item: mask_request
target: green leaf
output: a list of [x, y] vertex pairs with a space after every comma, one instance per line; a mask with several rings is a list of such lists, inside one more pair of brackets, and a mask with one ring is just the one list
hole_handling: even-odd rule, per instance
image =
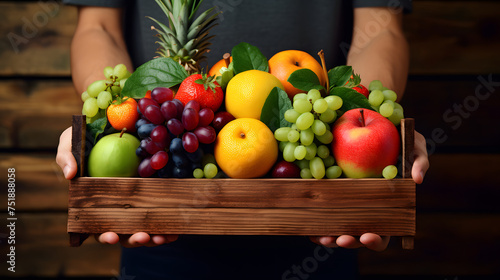
[[105, 129], [107, 124], [107, 120], [106, 116], [105, 116], [96, 120], [91, 123], [87, 124], [87, 133], [89, 133], [92, 140], [93, 139], [94, 140], [94, 144], [95, 144], [97, 137], [104, 132]]
[[335, 87], [330, 91], [330, 95], [336, 95], [342, 98], [343, 106], [339, 109], [344, 112], [349, 110], [359, 108], [363, 108], [373, 110], [366, 97], [360, 93], [359, 93], [353, 89], [349, 88], [341, 87]]
[[233, 64], [235, 74], [237, 74], [249, 70], [259, 70], [269, 72], [268, 60], [260, 51], [257, 47], [244, 42], [243, 42], [233, 47], [231, 54], [233, 58]]
[[284, 112], [293, 107], [291, 102], [286, 92], [280, 88], [276, 87], [272, 89], [265, 102], [261, 113], [260, 120], [268, 126], [270, 130], [274, 132], [277, 128], [282, 127], [290, 127], [292, 124], [284, 119]]
[[328, 76], [330, 88], [329, 91], [333, 87], [339, 86], [343, 86], [348, 82], [350, 78], [353, 73], [352, 67], [343, 65], [342, 66], [338, 66], [328, 71]]
[[171, 87], [181, 83], [184, 79], [188, 77], [188, 74], [182, 66], [171, 58], [161, 57], [149, 61], [138, 67], [127, 80], [121, 94], [122, 96], [126, 96], [137, 99], [144, 97], [148, 90], [152, 90], [157, 87]]
[[321, 85], [319, 80], [317, 76], [312, 70], [305, 68], [294, 71], [292, 74], [291, 74], [287, 81], [291, 83], [294, 87], [307, 92], [311, 89], [315, 89], [320, 90], [325, 88]]

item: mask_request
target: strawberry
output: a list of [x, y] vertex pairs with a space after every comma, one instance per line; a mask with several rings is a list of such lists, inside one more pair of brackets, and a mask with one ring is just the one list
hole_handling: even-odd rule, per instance
[[364, 86], [360, 84], [357, 86], [353, 87], [353, 89], [362, 94], [363, 94], [367, 99], [369, 95], [369, 93], [368, 89]]
[[181, 84], [174, 98], [181, 101], [185, 106], [189, 101], [194, 100], [200, 104], [200, 108], [209, 108], [216, 112], [222, 103], [224, 95], [223, 91], [219, 84], [215, 80], [215, 76], [207, 77], [206, 75], [198, 74], [193, 74], [185, 79]]

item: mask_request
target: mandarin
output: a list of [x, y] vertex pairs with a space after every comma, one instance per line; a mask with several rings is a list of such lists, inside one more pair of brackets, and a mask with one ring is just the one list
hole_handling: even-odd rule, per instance
[[218, 165], [230, 178], [251, 178], [262, 177], [272, 168], [278, 157], [278, 145], [273, 133], [264, 123], [256, 119], [250, 118], [240, 118], [232, 121], [225, 125], [219, 133], [215, 143], [214, 155]]
[[132, 98], [128, 98], [120, 104], [111, 104], [107, 109], [107, 117], [109, 122], [113, 128], [120, 131], [124, 128], [130, 132], [135, 131], [135, 124], [139, 117], [139, 114], [137, 109], [138, 105], [136, 100]]
[[317, 75], [321, 85], [325, 86], [326, 79], [321, 64], [309, 54], [303, 51], [295, 50], [285, 50], [287, 51], [282, 51], [274, 55], [269, 61], [269, 65], [270, 73], [279, 79], [291, 100], [295, 94], [303, 92], [302, 90], [295, 88], [292, 84], [287, 81], [290, 76], [294, 71], [305, 68], [312, 70]]

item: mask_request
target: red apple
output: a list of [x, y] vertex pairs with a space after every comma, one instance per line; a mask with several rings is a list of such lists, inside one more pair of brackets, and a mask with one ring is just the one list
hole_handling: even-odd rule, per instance
[[272, 170], [272, 177], [275, 178], [300, 178], [300, 169], [296, 164], [283, 160], [277, 163], [276, 163]]
[[337, 163], [347, 177], [354, 178], [381, 177], [382, 171], [386, 166], [395, 164], [399, 155], [400, 147], [400, 136], [394, 124], [386, 118], [374, 111], [366, 109], [353, 109], [344, 113], [343, 116], [336, 121], [332, 129], [333, 137], [332, 150]]

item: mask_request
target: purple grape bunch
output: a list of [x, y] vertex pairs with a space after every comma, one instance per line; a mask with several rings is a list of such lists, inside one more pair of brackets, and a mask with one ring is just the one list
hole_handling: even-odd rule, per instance
[[212, 144], [216, 138], [216, 131], [211, 125], [214, 118], [214, 112], [208, 108], [201, 108], [197, 101], [191, 100], [184, 106], [182, 102], [174, 98], [174, 93], [170, 88], [158, 87], [151, 91], [151, 98], [143, 98], [139, 100], [138, 105], [140, 117], [136, 124], [137, 132], [141, 142], [135, 153], [142, 159], [137, 171], [141, 177], [183, 178], [192, 177], [193, 170], [200, 167], [203, 154], [203, 144]]

